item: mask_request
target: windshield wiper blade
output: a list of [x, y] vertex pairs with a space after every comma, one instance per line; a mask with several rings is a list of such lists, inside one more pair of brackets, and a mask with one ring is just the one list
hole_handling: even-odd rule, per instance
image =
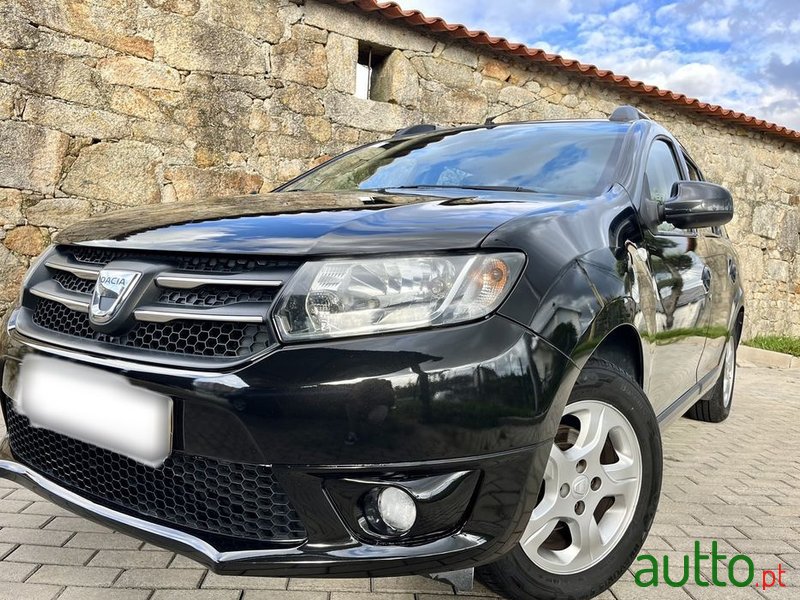
[[534, 189], [517, 186], [492, 186], [470, 185], [440, 185], [428, 184], [426, 185], [417, 185], [387, 186], [382, 188], [362, 191], [375, 191], [384, 193], [388, 190], [402, 190], [425, 189], [456, 189], [486, 191], [500, 191], [530, 193], [539, 193], [539, 191]]

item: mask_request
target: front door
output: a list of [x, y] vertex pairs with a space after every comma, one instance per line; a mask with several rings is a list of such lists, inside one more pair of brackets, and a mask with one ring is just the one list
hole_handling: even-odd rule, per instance
[[[735, 286], [738, 276], [736, 265], [732, 258], [732, 250], [728, 239], [722, 227], [700, 229], [704, 252], [704, 259], [710, 270], [711, 277], [709, 295], [707, 306], [709, 327], [707, 328], [705, 347], [698, 368], [698, 381], [713, 371], [720, 363], [728, 336], [735, 299]], [[703, 181], [702, 173], [685, 153], [684, 158], [690, 180]]]
[[[698, 364], [703, 351], [710, 313], [707, 308], [710, 271], [704, 259], [705, 251], [702, 239], [696, 231], [678, 229], [667, 223], [661, 223], [655, 232], [645, 231], [643, 243], [648, 255], [648, 261], [657, 294], [655, 322], [649, 345], [651, 356], [651, 383], [648, 394], [658, 414], [696, 384]], [[656, 139], [651, 146], [647, 163], [642, 202], [664, 203], [669, 197], [674, 183], [684, 179], [672, 145], [667, 139]]]

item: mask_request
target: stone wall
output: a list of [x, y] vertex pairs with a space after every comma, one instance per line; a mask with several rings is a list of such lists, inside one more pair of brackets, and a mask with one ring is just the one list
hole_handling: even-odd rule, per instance
[[[572, 74], [486, 52], [464, 43], [442, 40], [355, 10], [320, 3], [283, 0], [0, 0], [0, 316], [14, 299], [26, 267], [60, 229], [74, 221], [120, 207], [193, 201], [210, 196], [266, 191], [328, 157], [418, 122], [456, 124], [482, 121], [487, 114], [535, 100], [530, 108], [510, 114], [507, 119], [605, 117], [622, 102], [636, 104], [677, 133], [709, 178], [730, 187], [737, 201], [737, 217], [729, 229], [740, 251], [749, 299], [748, 333], [800, 333], [800, 262], [797, 258], [800, 224], [800, 144], [707, 118], [638, 96], [627, 96], [609, 85]], [[368, 101], [354, 96], [359, 43], [385, 57]]]

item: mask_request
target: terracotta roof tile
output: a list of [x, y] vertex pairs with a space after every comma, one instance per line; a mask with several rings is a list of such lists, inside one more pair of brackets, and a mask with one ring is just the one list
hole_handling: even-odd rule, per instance
[[418, 10], [405, 10], [393, 2], [380, 2], [376, 0], [322, 0], [331, 3], [352, 5], [365, 12], [377, 12], [389, 20], [398, 20], [408, 25], [424, 29], [428, 32], [457, 39], [463, 39], [475, 45], [488, 46], [501, 53], [520, 57], [610, 83], [624, 90], [687, 108], [703, 115], [735, 123], [748, 128], [762, 131], [795, 141], [800, 141], [800, 132], [743, 113], [700, 101], [682, 94], [659, 88], [591, 65], [585, 64], [518, 43], [510, 42], [505, 38], [492, 36], [483, 30], [474, 31], [460, 24], [451, 24], [439, 17], [427, 17]]

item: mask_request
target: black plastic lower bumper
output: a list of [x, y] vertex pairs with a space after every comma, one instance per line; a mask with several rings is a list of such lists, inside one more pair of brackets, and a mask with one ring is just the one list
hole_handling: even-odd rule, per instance
[[[215, 545], [188, 532], [134, 516], [92, 501], [44, 477], [15, 459], [7, 437], [0, 445], [0, 476], [14, 480], [70, 511], [120, 531], [191, 557], [219, 573], [235, 575], [325, 576], [329, 577], [384, 576], [433, 573], [473, 567], [493, 561], [509, 551], [521, 536], [538, 491], [538, 485], [549, 451], [549, 444], [541, 444], [532, 448], [477, 458], [415, 465], [383, 465], [370, 468], [340, 468], [312, 469], [274, 467], [292, 495], [305, 494], [304, 513], [318, 501], [333, 509], [323, 481], [374, 479], [377, 473], [410, 476], [421, 473], [480, 471], [482, 477], [467, 519], [455, 532], [420, 543], [409, 544], [371, 543], [350, 533], [334, 511], [327, 519], [315, 521], [306, 520], [310, 538], [325, 534], [327, 543], [316, 543], [306, 540], [299, 544], [257, 548], [220, 550]], [[338, 541], [330, 535], [338, 531]]]

